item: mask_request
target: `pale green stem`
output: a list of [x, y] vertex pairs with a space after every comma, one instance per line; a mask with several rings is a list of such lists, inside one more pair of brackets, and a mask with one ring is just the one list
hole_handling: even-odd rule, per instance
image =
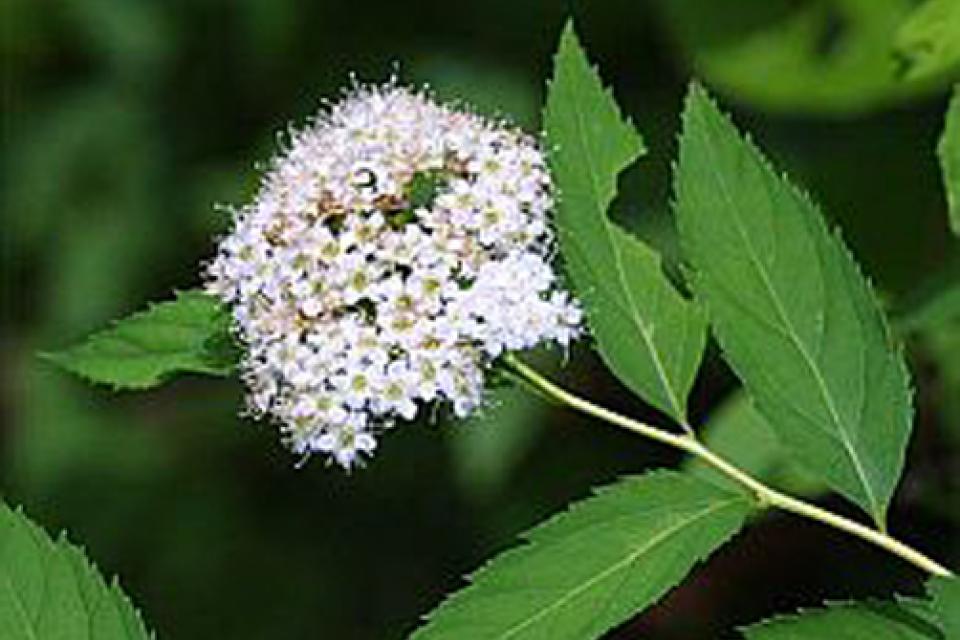
[[601, 407], [558, 386], [515, 358], [507, 356], [506, 364], [519, 378], [543, 394], [567, 406], [604, 421], [681, 450], [702, 460], [750, 491], [763, 506], [770, 506], [814, 520], [857, 537], [886, 550], [930, 574], [938, 576], [953, 576], [951, 571], [923, 554], [883, 532], [771, 488], [713, 452], [698, 440], [692, 431], [676, 434], [638, 421]]

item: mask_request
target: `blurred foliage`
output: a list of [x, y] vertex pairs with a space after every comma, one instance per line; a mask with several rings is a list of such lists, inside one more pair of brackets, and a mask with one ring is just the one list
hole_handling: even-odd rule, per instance
[[[735, 463], [738, 467], [764, 482], [797, 496], [816, 496], [828, 490], [825, 484], [816, 477], [791, 462], [768, 423], [756, 409], [746, 393], [738, 391], [718, 405], [715, 411], [709, 418], [701, 434], [703, 442], [712, 450]], [[740, 489], [734, 482], [698, 458], [688, 458], [684, 464], [684, 468], [694, 474], [733, 489]]]
[[906, 67], [906, 77], [913, 78], [942, 75], [946, 72], [960, 69], [960, 4], [952, 0], [927, 0], [913, 12], [898, 29], [895, 45], [897, 53], [901, 56]]
[[[934, 151], [942, 123], [947, 76], [913, 81], [898, 77], [893, 37], [914, 4], [905, 0], [740, 0], [735, 6], [704, 0], [615, 0], [605, 3], [417, 3], [274, 0], [6, 0], [0, 4], [3, 135], [0, 151], [0, 301], [1, 493], [51, 531], [66, 526], [106, 573], [118, 573], [160, 638], [399, 638], [485, 557], [544, 516], [620, 474], [679, 461], [671, 453], [508, 390], [479, 424], [412, 425], [391, 433], [368, 468], [348, 475], [314, 460], [298, 470], [270, 427], [239, 420], [240, 385], [191, 377], [154, 392], [118, 395], [86, 387], [36, 358], [145, 305], [197, 284], [199, 266], [228, 220], [214, 203], [241, 203], [257, 187], [256, 163], [269, 159], [278, 130], [301, 121], [356, 74], [361, 79], [429, 82], [436, 92], [535, 129], [552, 52], [566, 13], [578, 15], [580, 33], [650, 146], [650, 154], [623, 178], [615, 217], [673, 257], [675, 242], [669, 211], [670, 177], [681, 97], [692, 69], [737, 100], [737, 118], [793, 177], [814, 193], [892, 302], [899, 305], [955, 255]], [[620, 630], [618, 637], [696, 638], [794, 606], [918, 587], [916, 575], [856, 544], [779, 519], [764, 524], [774, 535], [725, 554], [655, 611]], [[959, 476], [960, 380], [956, 368], [960, 329], [951, 323], [916, 333], [912, 344], [921, 407], [906, 478], [892, 517], [895, 531], [947, 561], [960, 559], [957, 508], [936, 507], [921, 497], [941, 491]], [[614, 408], [657, 420], [578, 345], [558, 377]], [[713, 358], [694, 390], [695, 422], [702, 422], [734, 384], [728, 372]], [[832, 569], [839, 560], [871, 563], [862, 574], [840, 576]], [[766, 583], [765, 592], [742, 599], [728, 584]], [[818, 44], [837, 56], [811, 62]]]
[[[937, 149], [942, 173], [948, 208], [948, 215], [952, 232], [960, 237], [960, 83], [954, 87], [951, 100], [945, 116], [944, 128]], [[957, 38], [960, 40], [960, 31]]]
[[[731, 11], [729, 5], [708, 0], [661, 0], [662, 9], [698, 73], [716, 86], [745, 101], [778, 111], [842, 115], [893, 104], [914, 94], [925, 94], [942, 86], [944, 71], [951, 71], [956, 30], [942, 24], [956, 2], [935, 0], [912, 17], [913, 0], [826, 0], [807, 2], [788, 0], [741, 0], [742, 11]], [[907, 69], [898, 68], [895, 52]], [[909, 16], [910, 22], [900, 31]]]

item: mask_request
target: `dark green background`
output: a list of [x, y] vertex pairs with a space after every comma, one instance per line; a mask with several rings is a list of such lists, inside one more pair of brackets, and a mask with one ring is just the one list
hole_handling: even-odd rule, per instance
[[[408, 425], [388, 435], [369, 467], [347, 475], [317, 459], [298, 470], [271, 428], [236, 418], [242, 389], [234, 382], [190, 378], [151, 392], [117, 394], [89, 388], [35, 358], [37, 350], [58, 348], [151, 301], [197, 284], [199, 267], [226, 221], [213, 204], [249, 199], [280, 130], [309, 116], [323, 98], [335, 97], [354, 71], [361, 80], [382, 81], [395, 72], [405, 81], [430, 84], [442, 98], [462, 99], [535, 130], [555, 43], [566, 15], [575, 14], [582, 39], [647, 139], [652, 153], [626, 177], [616, 216], [675, 258], [669, 215], [669, 171], [683, 90], [695, 67], [714, 80], [709, 61], [752, 33], [770, 28], [796, 8], [827, 6], [803, 55], [826, 89], [777, 100], [739, 89], [737, 71], [716, 78], [721, 99], [775, 160], [821, 201], [893, 307], [904, 307], [957, 251], [949, 236], [934, 150], [945, 106], [945, 77], [917, 87], [852, 90], [868, 71], [829, 67], [858, 26], [829, 2], [693, 1], [572, 3], [518, 0], [389, 2], [260, 0], [4, 0], [0, 5], [2, 73], [2, 324], [0, 328], [0, 491], [52, 532], [65, 527], [107, 573], [118, 573], [160, 638], [399, 638], [486, 556], [511, 544], [515, 534], [602, 482], [679, 459], [657, 446], [509, 392], [476, 424]], [[656, 609], [621, 628], [615, 637], [705, 638], [778, 611], [856, 596], [918, 591], [921, 577], [891, 558], [811, 524], [775, 515], [753, 527]], [[892, 514], [894, 531], [955, 566], [960, 558], [957, 497], [960, 472], [960, 329], [949, 323], [910, 341], [918, 392], [918, 419], [906, 476]], [[658, 419], [628, 394], [582, 346], [559, 376], [586, 393], [633, 414]], [[736, 382], [713, 354], [694, 393], [697, 420], [704, 421]], [[881, 37], [883, 72], [895, 65]], [[912, 4], [884, 0], [875, 12]], [[825, 504], [853, 513], [838, 499]]]

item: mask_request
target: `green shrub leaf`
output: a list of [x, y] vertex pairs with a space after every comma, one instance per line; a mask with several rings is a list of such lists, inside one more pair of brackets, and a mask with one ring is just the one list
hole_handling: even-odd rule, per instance
[[139, 615], [116, 583], [108, 585], [79, 549], [61, 538], [54, 541], [22, 514], [0, 503], [0, 638], [7, 640], [33, 640], [49, 638], [74, 638], [88, 640], [144, 640], [150, 637]]
[[524, 535], [527, 544], [500, 555], [475, 575], [470, 586], [450, 598], [429, 616], [429, 623], [412, 636], [417, 640], [447, 638], [459, 640], [532, 639], [568, 640], [594, 638], [652, 604], [687, 575], [691, 568], [739, 530], [754, 504], [741, 494], [728, 492], [708, 482], [674, 472], [662, 471], [624, 480], [575, 505]]
[[179, 292], [175, 300], [154, 305], [146, 310], [119, 321], [108, 329], [92, 335], [82, 342], [65, 350], [45, 355], [51, 360], [67, 370], [93, 382], [108, 384], [118, 388], [140, 389], [155, 386], [175, 373], [197, 373], [213, 375], [227, 375], [233, 370], [237, 359], [229, 333], [229, 314], [215, 298], [197, 291]]
[[[814, 496], [825, 492], [827, 488], [824, 483], [797, 466], [791, 459], [767, 422], [753, 406], [747, 394], [738, 391], [720, 405], [708, 419], [700, 435], [701, 441], [712, 451], [736, 464], [741, 469], [765, 483], [792, 494], [802, 496]], [[706, 463], [701, 458], [691, 456], [685, 460], [683, 467], [685, 471], [736, 490], [743, 490], [742, 486]]]
[[834, 604], [822, 609], [805, 611], [795, 616], [782, 616], [744, 629], [746, 640], [947, 640], [945, 636], [907, 603], [865, 602], [859, 603]]
[[792, 0], [759, 0], [737, 3], [737, 11], [731, 11], [728, 3], [711, 0], [659, 0], [659, 5], [669, 27], [686, 51], [696, 73], [724, 92], [759, 108], [777, 111], [831, 116], [860, 112], [902, 102], [914, 95], [928, 93], [943, 85], [937, 78], [898, 78], [892, 48], [899, 28], [916, 3], [912, 0], [831, 0], [827, 2], [796, 2]]
[[960, 68], [960, 4], [955, 0], [927, 0], [916, 8], [902, 24], [897, 32], [894, 46], [897, 54], [906, 62], [906, 78], [910, 79], [931, 77], [947, 74]]
[[866, 510], [881, 524], [901, 472], [913, 415], [908, 376], [900, 351], [894, 346], [877, 300], [839, 237], [829, 233], [815, 204], [777, 175], [753, 145], [741, 139], [732, 123], [721, 113], [702, 89], [694, 86], [687, 100], [677, 176], [677, 207], [682, 245], [693, 266], [694, 289], [709, 313], [724, 354], [743, 381], [754, 402], [794, 458]]
[[[944, 131], [938, 146], [938, 153], [947, 197], [950, 226], [954, 234], [960, 236], [960, 84], [954, 88], [952, 99], [947, 112]], [[960, 16], [960, 1], [956, 5]], [[960, 43], [960, 31], [956, 36]]]
[[944, 633], [946, 638], [960, 638], [960, 580], [956, 577], [934, 577], [927, 583], [927, 590], [932, 600], [932, 605], [938, 619], [939, 624]]
[[611, 94], [604, 89], [596, 71], [592, 69], [569, 24], [561, 39], [543, 121], [551, 148], [550, 163], [560, 193], [556, 220], [560, 246], [572, 284], [584, 306], [602, 358], [621, 380], [648, 402], [680, 422], [686, 422], [686, 398], [698, 368], [706, 337], [706, 324], [698, 308], [682, 297], [673, 287], [661, 269], [660, 256], [615, 225], [606, 214], [616, 194], [618, 174], [645, 152], [642, 139], [632, 124], [624, 120]]

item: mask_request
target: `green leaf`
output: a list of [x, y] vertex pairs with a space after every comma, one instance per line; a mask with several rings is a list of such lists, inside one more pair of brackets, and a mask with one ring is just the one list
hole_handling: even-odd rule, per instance
[[881, 526], [901, 472], [912, 419], [911, 394], [903, 356], [892, 340], [875, 296], [839, 237], [829, 233], [819, 212], [809, 199], [776, 174], [752, 143], [742, 141], [735, 128], [699, 87], [693, 87], [687, 101], [676, 182], [681, 241], [693, 268], [693, 287], [710, 314], [721, 347], [759, 409], [796, 461], [868, 511]]
[[706, 482], [674, 472], [662, 471], [624, 480], [575, 505], [524, 535], [527, 544], [500, 555], [475, 575], [470, 586], [450, 598], [429, 616], [429, 623], [412, 636], [416, 640], [447, 638], [459, 640], [532, 639], [568, 640], [594, 638], [651, 605], [688, 574], [692, 567], [738, 531], [754, 504], [741, 494], [728, 492]]
[[832, 116], [852, 114], [903, 102], [910, 97], [938, 90], [943, 84], [942, 78], [899, 78], [892, 52], [895, 35], [914, 5], [914, 0], [831, 0], [824, 2], [798, 2], [791, 0], [741, 0], [733, 11], [727, 3], [710, 0], [658, 0], [667, 24], [686, 51], [696, 74], [739, 101], [773, 111]]
[[116, 583], [108, 585], [79, 549], [62, 538], [54, 541], [22, 514], [0, 503], [0, 636], [6, 640], [34, 640], [42, 638], [84, 638], [88, 640], [137, 640], [150, 638], [139, 615]]
[[860, 603], [832, 604], [826, 608], [806, 611], [794, 616], [782, 616], [744, 629], [746, 640], [946, 640], [946, 636], [905, 604], [884, 602], [864, 602]]
[[[952, 98], [947, 112], [944, 130], [938, 146], [938, 152], [947, 198], [950, 227], [954, 234], [960, 236], [960, 83], [954, 89]], [[960, 16], [960, 2], [956, 3], [958, 16]], [[960, 46], [960, 31], [957, 35], [958, 46]]]
[[[768, 423], [753, 406], [749, 397], [744, 392], [736, 392], [719, 407], [708, 419], [700, 437], [701, 441], [714, 452], [731, 461], [757, 479], [794, 495], [813, 496], [823, 493], [826, 489], [825, 485], [792, 462]], [[742, 490], [741, 486], [697, 457], [689, 457], [684, 462], [683, 469], [694, 475], [736, 490]]]
[[905, 77], [909, 79], [924, 78], [947, 74], [960, 70], [960, 4], [955, 0], [926, 0], [904, 21], [897, 32], [894, 47], [896, 52], [903, 60], [906, 65]]
[[215, 298], [197, 291], [180, 292], [174, 301], [160, 303], [116, 323], [108, 329], [94, 334], [75, 346], [45, 356], [65, 369], [93, 382], [109, 384], [117, 388], [141, 389], [157, 385], [175, 373], [196, 373], [214, 375], [226, 375], [233, 371], [237, 358], [229, 331], [230, 316]]
[[934, 577], [927, 584], [927, 590], [932, 600], [932, 607], [936, 613], [939, 624], [944, 633], [946, 638], [960, 638], [960, 580], [956, 577]]
[[612, 223], [606, 213], [616, 194], [618, 174], [644, 153], [643, 142], [634, 127], [623, 118], [611, 94], [605, 90], [578, 42], [571, 23], [563, 33], [555, 60], [555, 70], [544, 113], [544, 123], [551, 151], [550, 164], [560, 194], [556, 219], [560, 247], [574, 289], [583, 304], [602, 358], [618, 378], [645, 400], [683, 424], [686, 420], [686, 399], [698, 368], [706, 337], [706, 322], [698, 308], [681, 296], [663, 274], [659, 255]]

